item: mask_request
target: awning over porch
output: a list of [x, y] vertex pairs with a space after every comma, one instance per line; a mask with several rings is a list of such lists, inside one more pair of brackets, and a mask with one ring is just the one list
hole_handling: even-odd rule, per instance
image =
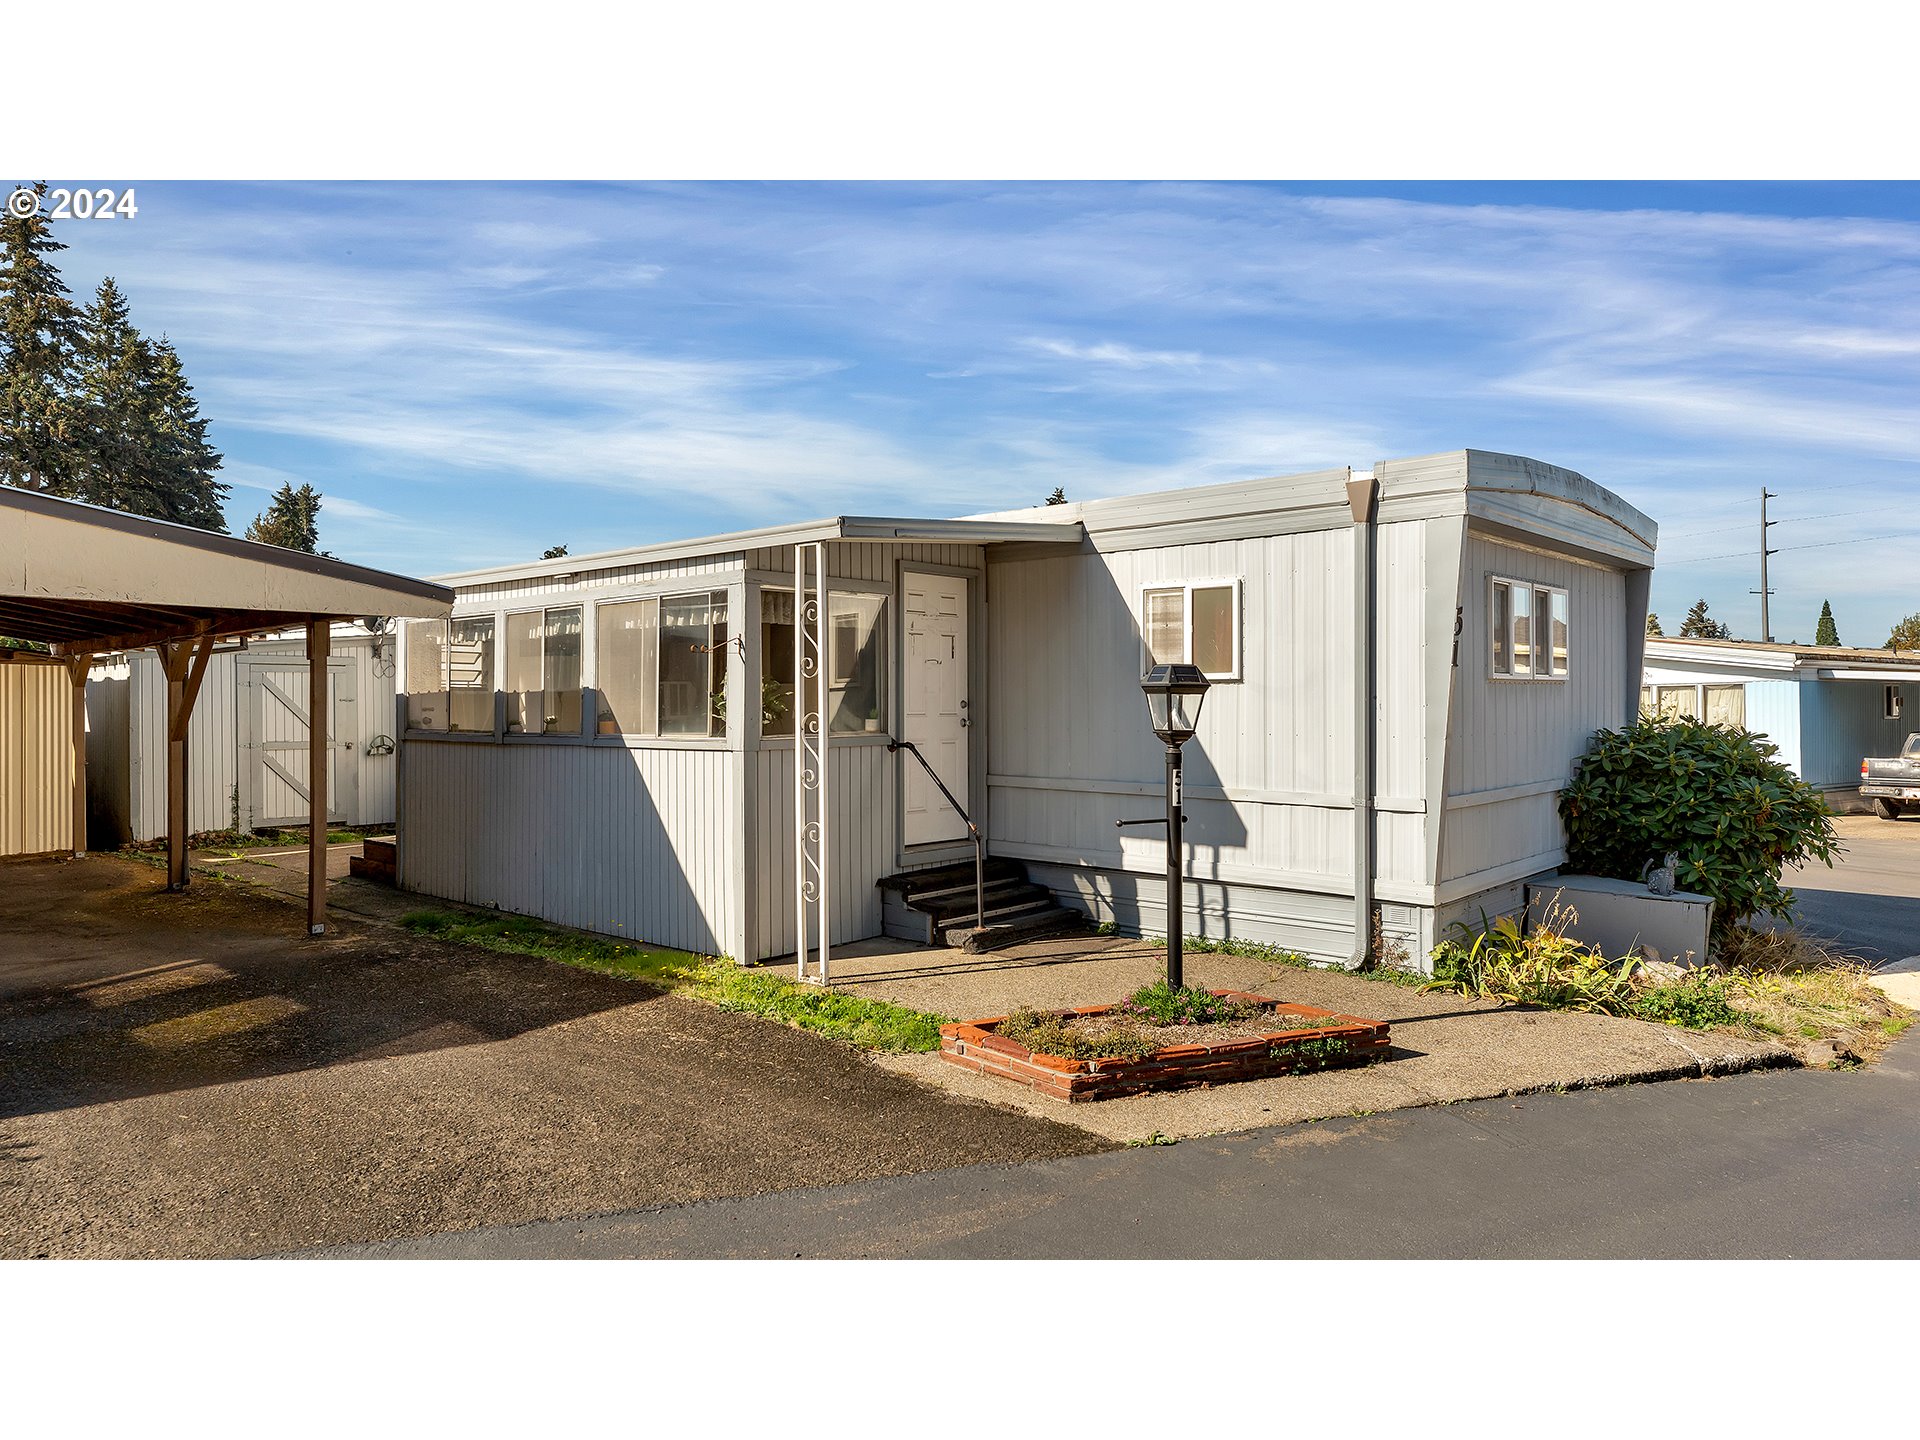
[[148, 647], [158, 650], [168, 679], [168, 887], [187, 886], [186, 742], [192, 707], [216, 640], [302, 628], [306, 629], [315, 742], [310, 745], [309, 930], [324, 928], [326, 832], [329, 746], [325, 741], [327, 656], [331, 621], [370, 616], [442, 619], [450, 612], [453, 592], [435, 583], [0, 485], [0, 636], [45, 644], [55, 660], [64, 660], [72, 680], [74, 851], [85, 848], [85, 683], [89, 659], [98, 654]]

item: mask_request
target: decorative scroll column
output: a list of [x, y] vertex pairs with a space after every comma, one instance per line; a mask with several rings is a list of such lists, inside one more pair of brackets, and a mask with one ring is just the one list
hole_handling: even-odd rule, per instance
[[[828, 982], [831, 928], [829, 849], [828, 756], [830, 728], [828, 709], [827, 659], [828, 593], [826, 544], [796, 544], [794, 563], [795, 786], [796, 978], [824, 985]], [[811, 596], [807, 587], [808, 551], [812, 551], [815, 579]], [[806, 706], [808, 682], [813, 682], [814, 705]], [[809, 920], [814, 924], [813, 954], [809, 953]]]

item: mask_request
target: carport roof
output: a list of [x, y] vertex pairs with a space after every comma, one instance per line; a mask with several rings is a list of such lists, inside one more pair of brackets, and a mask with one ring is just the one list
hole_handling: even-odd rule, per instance
[[0, 485], [0, 635], [46, 643], [58, 655], [85, 655], [199, 637], [223, 637], [282, 630], [314, 620], [368, 616], [436, 618], [449, 614], [453, 592], [436, 584], [322, 557]]

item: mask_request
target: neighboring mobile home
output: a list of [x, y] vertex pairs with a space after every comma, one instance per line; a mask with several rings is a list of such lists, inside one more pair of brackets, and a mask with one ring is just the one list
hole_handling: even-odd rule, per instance
[[1564, 859], [1556, 797], [1593, 732], [1634, 714], [1655, 525], [1581, 475], [1519, 457], [1461, 450], [1420, 459], [953, 520], [846, 518], [446, 576], [457, 592], [452, 621], [407, 626], [398, 815], [402, 887], [603, 932], [758, 960], [873, 937], [888, 923], [878, 881], [971, 858], [965, 823], [892, 737], [915, 744], [980, 828], [999, 864], [1019, 864], [1066, 905], [1128, 931], [1164, 928], [1164, 841], [1114, 821], [1159, 813], [1163, 749], [1149, 729], [1138, 682], [1151, 662], [1190, 659], [1214, 680], [1186, 758], [1187, 933], [1273, 943], [1346, 964], [1366, 951], [1373, 923], [1419, 958], [1454, 916], [1519, 907], [1522, 883]]
[[1863, 809], [1857, 793], [1862, 758], [1898, 754], [1906, 735], [1920, 726], [1903, 708], [1910, 692], [1920, 693], [1920, 655], [1887, 651], [1728, 640], [1652, 637], [1646, 641], [1641, 707], [1643, 712], [1693, 716], [1743, 727], [1767, 738], [1780, 749], [1780, 759], [1804, 780], [1828, 792], [1829, 804], [1843, 810]]
[[[268, 637], [214, 651], [201, 687], [189, 733], [188, 798], [191, 831], [270, 829], [307, 823], [308, 669], [303, 638]], [[89, 842], [97, 848], [154, 840], [166, 834], [166, 676], [154, 651], [140, 650], [98, 660], [88, 675]], [[394, 819], [396, 637], [378, 620], [379, 634], [360, 621], [332, 625], [329, 663], [332, 712], [331, 821], [347, 825], [385, 825]]]

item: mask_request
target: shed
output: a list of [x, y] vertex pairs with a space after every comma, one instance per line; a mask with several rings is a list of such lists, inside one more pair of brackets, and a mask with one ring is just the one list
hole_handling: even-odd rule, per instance
[[[32, 814], [33, 826], [14, 840], [15, 853], [79, 852], [87, 846], [86, 679], [96, 657], [151, 647], [158, 652], [165, 677], [167, 888], [186, 888], [191, 719], [220, 641], [303, 629], [311, 683], [303, 709], [318, 717], [328, 713], [327, 666], [333, 622], [366, 615], [430, 617], [446, 614], [452, 594], [436, 585], [342, 562], [0, 486], [0, 635], [47, 646], [47, 659], [26, 664], [10, 659], [5, 674], [37, 677], [20, 689], [36, 723], [0, 733], [0, 814]], [[326, 799], [333, 770], [330, 745], [311, 747], [303, 788], [310, 803], [309, 926], [316, 934], [324, 927]], [[66, 727], [44, 724], [50, 700], [45, 675], [56, 665], [65, 681]]]
[[970, 913], [971, 829], [991, 851], [996, 896], [1042, 890], [1049, 902], [1136, 932], [1165, 928], [1164, 841], [1114, 824], [1156, 806], [1161, 747], [1148, 729], [1138, 683], [1151, 662], [1190, 659], [1214, 679], [1187, 761], [1187, 933], [1276, 944], [1342, 964], [1367, 954], [1375, 922], [1417, 959], [1453, 916], [1521, 907], [1524, 883], [1565, 858], [1556, 798], [1595, 729], [1625, 723], [1637, 702], [1654, 523], [1575, 472], [1519, 457], [1464, 450], [1415, 459], [953, 520], [850, 517], [442, 577], [457, 593], [451, 621], [408, 625], [399, 799], [399, 878], [405, 888], [748, 961], [784, 956], [818, 979], [832, 946], [908, 927], [891, 900], [928, 872]]
[[1640, 703], [1643, 712], [1692, 716], [1742, 726], [1778, 746], [1781, 760], [1805, 781], [1827, 792], [1835, 809], [1858, 809], [1861, 759], [1898, 754], [1906, 735], [1920, 726], [1904, 713], [1905, 701], [1920, 693], [1920, 653], [1683, 637], [1650, 637], [1647, 641]]

